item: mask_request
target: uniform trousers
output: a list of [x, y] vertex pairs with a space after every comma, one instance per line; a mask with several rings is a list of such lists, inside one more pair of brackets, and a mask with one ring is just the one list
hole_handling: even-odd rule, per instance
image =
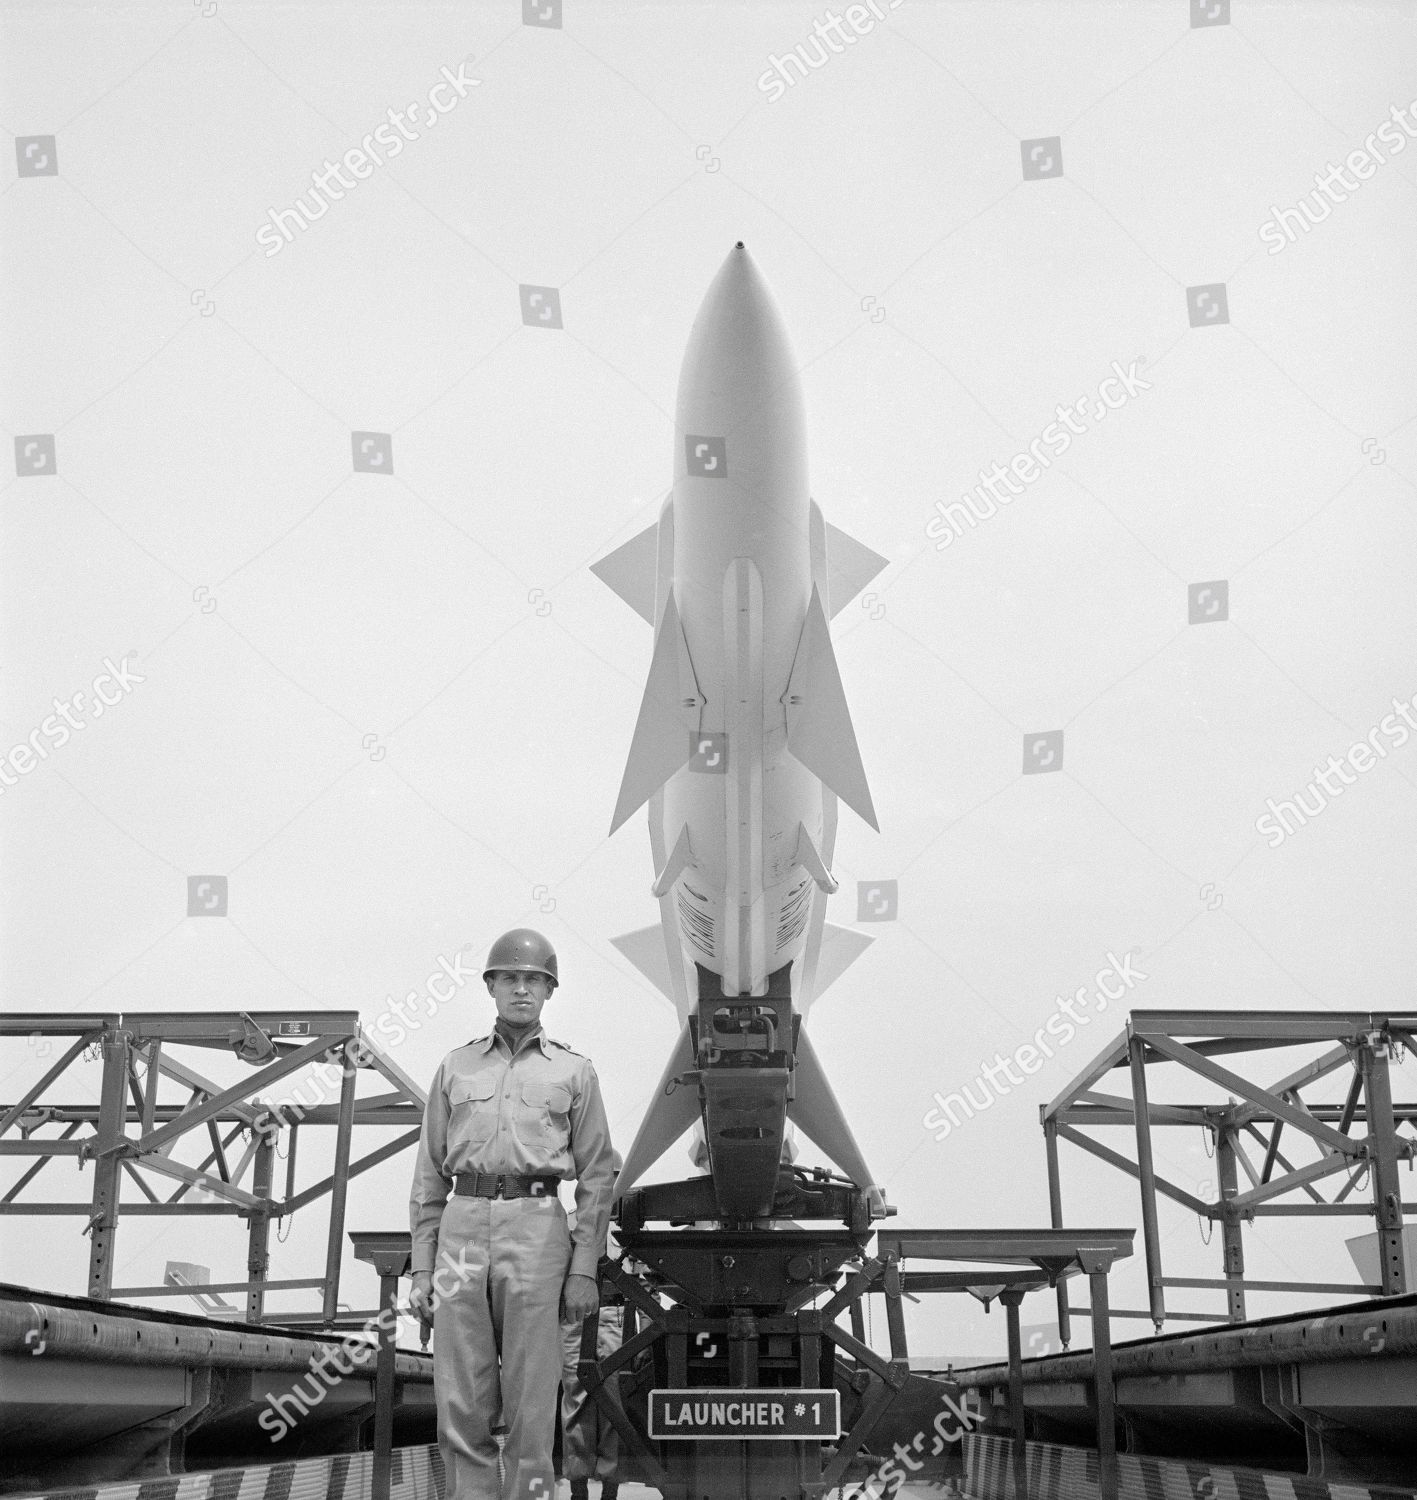
[[[618, 1479], [619, 1441], [617, 1431], [597, 1400], [589, 1396], [578, 1374], [583, 1323], [576, 1321], [562, 1324], [564, 1366], [562, 1371], [563, 1473], [567, 1479]], [[596, 1359], [604, 1360], [622, 1345], [622, 1322], [619, 1308], [602, 1307], [597, 1318]], [[603, 1389], [615, 1405], [620, 1406], [619, 1375], [612, 1375]], [[590, 1409], [582, 1414], [583, 1403], [589, 1401]]]
[[[439, 1228], [438, 1261], [441, 1267], [459, 1267], [456, 1289], [438, 1302], [434, 1320], [434, 1373], [440, 1447], [445, 1467], [448, 1500], [553, 1500], [555, 1484], [552, 1456], [558, 1382], [562, 1363], [560, 1300], [572, 1250], [565, 1211], [556, 1197], [528, 1197], [509, 1200], [453, 1196], [445, 1206]], [[497, 1446], [492, 1430], [500, 1411], [508, 1429], [500, 1483]]]

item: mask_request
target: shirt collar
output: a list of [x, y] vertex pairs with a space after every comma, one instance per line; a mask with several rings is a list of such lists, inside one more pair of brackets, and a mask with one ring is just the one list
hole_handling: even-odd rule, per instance
[[[494, 1029], [485, 1036], [477, 1039], [470, 1045], [477, 1047], [485, 1054], [491, 1050], [500, 1039], [511, 1055], [519, 1055], [526, 1047], [519, 1048], [517, 1053], [511, 1053], [511, 1042], [494, 1025]], [[544, 1055], [549, 1056], [547, 1048], [548, 1038], [539, 1020], [532, 1034], [530, 1045], [538, 1046]]]

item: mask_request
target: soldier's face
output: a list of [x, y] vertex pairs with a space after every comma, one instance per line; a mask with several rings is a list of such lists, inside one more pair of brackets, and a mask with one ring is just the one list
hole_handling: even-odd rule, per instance
[[495, 972], [487, 981], [499, 1015], [513, 1026], [533, 1025], [539, 1018], [552, 987], [550, 981], [543, 975], [504, 970]]

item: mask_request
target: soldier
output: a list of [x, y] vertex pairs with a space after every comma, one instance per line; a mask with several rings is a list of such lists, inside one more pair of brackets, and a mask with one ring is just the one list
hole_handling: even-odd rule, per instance
[[[558, 981], [556, 956], [548, 940], [527, 928], [498, 937], [488, 955], [484, 978], [499, 1015], [492, 1032], [448, 1053], [431, 1083], [410, 1199], [414, 1310], [435, 1324], [434, 1371], [439, 1433], [449, 1500], [551, 1500], [555, 1487], [552, 1457], [557, 1389], [562, 1359], [560, 1318], [582, 1320], [598, 1309], [597, 1266], [605, 1245], [614, 1175], [612, 1147], [597, 1078], [590, 1060], [546, 1036], [540, 1025], [541, 1010]], [[469, 1268], [452, 1296], [433, 1306], [431, 1268], [442, 1259]], [[577, 1180], [574, 1233], [556, 1193], [560, 1180]], [[508, 1428], [500, 1484], [494, 1426], [500, 1409]]]

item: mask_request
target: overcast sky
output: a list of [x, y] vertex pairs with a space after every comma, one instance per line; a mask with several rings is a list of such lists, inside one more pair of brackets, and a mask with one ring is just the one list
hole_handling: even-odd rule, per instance
[[[1046, 1223], [1038, 1111], [1139, 1008], [1412, 1008], [1417, 756], [1392, 707], [1417, 693], [1416, 161], [1412, 8], [1400, 3], [876, 3], [818, 38], [814, 5], [646, 4], [484, 4], [45, 3], [4, 5], [3, 122], [17, 149], [1, 198], [6, 425], [18, 445], [3, 492], [3, 745], [21, 747], [2, 795], [4, 1004], [29, 1011], [359, 1009], [369, 1023], [459, 950], [526, 922], [554, 938], [564, 975], [547, 1028], [595, 1058], [620, 1144], [629, 1143], [674, 1035], [674, 1014], [609, 941], [656, 918], [644, 818], [606, 836], [651, 648], [648, 628], [589, 572], [589, 564], [652, 520], [670, 481], [674, 386], [694, 311], [731, 243], [745, 239], [779, 302], [803, 372], [813, 490], [827, 517], [890, 561], [834, 631], [881, 834], [843, 812], [831, 917], [876, 941], [812, 1013], [812, 1035], [904, 1225]], [[1071, 1040], [943, 1139], [921, 1122], [998, 1055], [1012, 1059], [1108, 961], [1128, 954], [1135, 982], [1119, 1003], [1084, 1003]], [[155, 1283], [170, 1255], [243, 1275], [245, 1233], [132, 1219], [119, 1232], [118, 1282]], [[0, 1276], [75, 1293], [87, 1279], [80, 1219], [42, 1219], [3, 1240]], [[1274, 1220], [1250, 1240], [1252, 1275], [1353, 1278], [1341, 1235]], [[491, 1003], [472, 986], [395, 1050], [425, 1083], [444, 1051], [488, 1027]], [[910, 1309], [920, 1351], [999, 1349], [1004, 1323], [971, 1305]], [[1066, 1154], [1070, 1222], [1139, 1223], [1131, 1183]], [[350, 1227], [402, 1225], [407, 1157], [355, 1184]], [[59, 739], [56, 710], [113, 665], [127, 674], [112, 706]], [[1192, 1217], [1167, 1214], [1169, 1273], [1218, 1274]], [[1163, 1138], [1159, 1159], [1192, 1192], [1214, 1176], [1197, 1131]], [[272, 1274], [317, 1274], [323, 1218], [303, 1210]], [[189, 877], [226, 879], [225, 916], [188, 915]], [[39, 1048], [7, 1044], [3, 1098], [37, 1075]], [[960, 497], [1022, 454], [1006, 505]], [[861, 888], [897, 882], [885, 920], [858, 904]], [[65, 1096], [97, 1098], [97, 1065], [77, 1063]], [[1115, 1303], [1142, 1305], [1137, 1262], [1118, 1273]], [[1317, 816], [1256, 825], [1296, 792]], [[350, 1262], [345, 1300], [369, 1306], [373, 1278]]]

